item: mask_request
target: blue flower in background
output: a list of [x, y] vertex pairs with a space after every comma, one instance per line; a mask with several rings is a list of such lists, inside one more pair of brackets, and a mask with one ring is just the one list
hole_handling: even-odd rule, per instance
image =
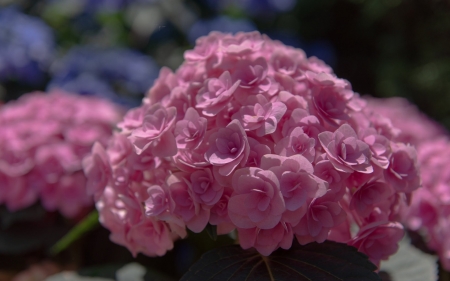
[[138, 3], [155, 3], [161, 0], [46, 0], [51, 5], [57, 4], [60, 7], [66, 7], [66, 10], [70, 8], [72, 13], [87, 13], [110, 12], [117, 12], [125, 8], [131, 4]]
[[127, 106], [135, 106], [139, 105], [144, 94], [152, 85], [159, 72], [159, 68], [151, 58], [139, 52], [128, 49], [123, 49], [115, 48], [105, 49], [86, 46], [82, 47], [75, 47], [68, 52], [66, 56], [56, 61], [52, 67], [52, 78], [47, 89], [60, 88], [69, 92], [78, 93], [84, 95], [92, 95], [104, 97]]
[[39, 19], [24, 14], [14, 7], [8, 7], [6, 8], [0, 8], [0, 82], [14, 80], [31, 84], [38, 84], [44, 81], [46, 72], [54, 55], [55, 45], [54, 37], [52, 29]]
[[212, 31], [219, 31], [224, 32], [235, 33], [240, 31], [247, 32], [257, 30], [256, 26], [250, 21], [245, 19], [233, 19], [226, 16], [220, 16], [210, 19], [201, 19], [194, 23], [191, 27], [188, 34], [188, 38], [191, 44], [195, 44], [195, 40], [199, 37], [204, 36], [208, 34]]

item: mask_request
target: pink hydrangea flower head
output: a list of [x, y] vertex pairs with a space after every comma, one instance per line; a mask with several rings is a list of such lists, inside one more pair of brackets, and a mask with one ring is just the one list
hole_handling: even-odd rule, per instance
[[[412, 191], [416, 178], [413, 150], [400, 142], [391, 121], [366, 108], [366, 102], [353, 90], [349, 82], [336, 76], [331, 68], [318, 58], [307, 56], [304, 51], [286, 46], [257, 32], [232, 34], [213, 32], [199, 39], [193, 50], [185, 52], [185, 61], [175, 72], [163, 67], [159, 77], [148, 91], [141, 106], [129, 111], [118, 125], [119, 130], [104, 149], [95, 148], [86, 164], [91, 190], [100, 192], [97, 202], [102, 224], [111, 231], [111, 239], [135, 252], [151, 253], [143, 244], [145, 235], [153, 242], [161, 232], [150, 230], [163, 223], [159, 229], [169, 232], [171, 241], [187, 236], [186, 228], [199, 233], [209, 224], [216, 227], [219, 235], [237, 230], [242, 248], [254, 248], [265, 256], [280, 248], [289, 249], [295, 236], [302, 244], [334, 238], [345, 243], [355, 241], [357, 233], [350, 230], [361, 229], [370, 223], [397, 224], [401, 206], [407, 205], [407, 193]], [[7, 160], [26, 171], [35, 164], [24, 161], [27, 155], [11, 154]], [[0, 163], [0, 174], [7, 172], [9, 166]], [[168, 239], [165, 245], [158, 255], [171, 247]], [[28, 129], [23, 127], [21, 134], [26, 135]], [[51, 134], [53, 126], [46, 131]], [[25, 145], [16, 141], [18, 147]]]
[[[89, 97], [83, 97], [66, 93], [58, 90], [47, 93], [36, 92], [21, 96], [18, 100], [7, 103], [0, 108], [0, 173], [4, 178], [0, 187], [0, 194], [4, 194], [2, 202], [12, 211], [28, 207], [39, 199], [45, 208], [50, 211], [58, 210], [65, 216], [71, 218], [77, 216], [85, 209], [93, 205], [92, 194], [100, 197], [109, 180], [111, 170], [108, 156], [104, 148], [112, 134], [112, 129], [122, 116], [122, 109], [105, 100]], [[83, 174], [83, 167], [89, 175], [89, 180]], [[88, 155], [92, 148], [92, 154]]]

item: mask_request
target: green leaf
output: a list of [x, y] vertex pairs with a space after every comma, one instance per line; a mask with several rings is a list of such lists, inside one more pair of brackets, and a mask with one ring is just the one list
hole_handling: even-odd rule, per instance
[[312, 243], [302, 246], [296, 243], [288, 250], [279, 249], [266, 258], [254, 250], [243, 250], [240, 246], [235, 245], [214, 249], [204, 254], [199, 261], [195, 263], [183, 277], [180, 281], [225, 280], [229, 281], [246, 280], [256, 280], [263, 281], [267, 280], [288, 281], [295, 280], [316, 281], [320, 280], [327, 281], [381, 281], [380, 277], [374, 271], [377, 267], [370, 262], [364, 254], [357, 252], [356, 248], [340, 243], [326, 241], [322, 243]]
[[94, 210], [86, 217], [79, 223], [73, 228], [53, 246], [50, 250], [50, 254], [55, 255], [67, 248], [71, 244], [78, 239], [84, 234], [88, 232], [99, 225], [99, 220], [98, 222], [99, 217], [98, 212]]
[[206, 227], [205, 226], [206, 231], [209, 236], [213, 241], [217, 241], [217, 226], [213, 225], [212, 225], [208, 223]]

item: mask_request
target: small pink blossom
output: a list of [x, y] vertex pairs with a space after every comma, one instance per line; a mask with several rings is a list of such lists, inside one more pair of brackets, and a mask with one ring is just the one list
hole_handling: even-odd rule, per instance
[[108, 183], [110, 179], [112, 173], [110, 165], [108, 160], [108, 156], [105, 151], [103, 147], [100, 143], [95, 143], [92, 148], [92, 153], [83, 160], [83, 166], [84, 172], [87, 178], [86, 188], [89, 195], [93, 195], [98, 198]]
[[365, 216], [369, 215], [373, 208], [377, 204], [382, 202], [390, 197], [393, 193], [391, 189], [385, 182], [379, 181], [370, 182], [358, 188], [352, 197], [350, 204], [350, 209], [356, 210], [361, 216]]
[[149, 196], [145, 202], [145, 212], [146, 216], [158, 217], [164, 221], [166, 215], [170, 213], [171, 204], [171, 200], [168, 193], [165, 188], [159, 185], [152, 185], [147, 190]]
[[335, 193], [339, 197], [345, 192], [346, 182], [344, 181], [348, 178], [349, 174], [336, 170], [333, 164], [329, 160], [325, 159], [324, 160], [320, 160], [316, 162], [314, 169], [314, 175], [327, 182], [329, 187], [329, 192]]
[[387, 222], [379, 221], [367, 225], [361, 228], [356, 236], [348, 244], [357, 248], [359, 251], [364, 253], [369, 256], [370, 260], [378, 265], [380, 261], [386, 259], [397, 251], [398, 247], [398, 243], [404, 234], [403, 226], [397, 222]]
[[170, 129], [174, 125], [176, 113], [176, 109], [172, 107], [166, 109], [159, 104], [155, 104], [147, 109], [144, 114], [144, 118], [141, 126], [133, 130], [129, 138], [135, 149], [138, 155], [151, 146], [152, 151], [154, 155], [162, 157], [175, 155], [177, 150], [174, 136]]
[[228, 205], [229, 199], [233, 191], [231, 188], [226, 188], [222, 194], [221, 198], [219, 200], [210, 211], [210, 219], [209, 224], [217, 226], [217, 232], [220, 236], [220, 234], [226, 234], [230, 232], [235, 229], [235, 225], [231, 221], [228, 214]]
[[314, 138], [310, 138], [307, 134], [304, 133], [301, 127], [298, 127], [292, 130], [290, 134], [275, 145], [275, 153], [284, 156], [289, 156], [297, 154], [303, 155], [308, 161], [313, 162], [315, 154], [315, 142]]
[[106, 150], [109, 157], [109, 162], [110, 160], [111, 165], [117, 165], [121, 163], [123, 161], [131, 154], [132, 154], [132, 145], [126, 136], [122, 134], [117, 134], [112, 136], [109, 142]]
[[399, 191], [408, 193], [413, 191], [420, 187], [421, 181], [419, 172], [418, 167], [416, 150], [411, 146], [405, 145], [400, 143], [392, 146], [392, 154], [388, 168], [384, 172], [387, 182], [391, 184], [393, 188]]
[[327, 186], [325, 182], [313, 175], [314, 168], [305, 157], [297, 154], [290, 157], [286, 157], [275, 155], [265, 155], [262, 160], [261, 168], [270, 170], [276, 175], [280, 183], [280, 189], [288, 211], [294, 211], [302, 207], [308, 199], [323, 196], [326, 192]]
[[372, 157], [371, 159], [373, 163], [382, 168], [385, 169], [389, 166], [389, 160], [391, 153], [390, 141], [384, 136], [378, 134], [374, 128], [368, 128], [360, 131], [359, 135], [361, 140], [368, 144], [370, 149], [372, 153]]
[[371, 158], [371, 153], [368, 145], [359, 139], [358, 138], [354, 130], [348, 125], [344, 124], [333, 133], [327, 131], [319, 134], [319, 140], [329, 159], [336, 169], [343, 172], [352, 173], [354, 170], [362, 173], [373, 173], [373, 168], [370, 162]]
[[242, 60], [238, 62], [236, 66], [236, 70], [233, 74], [232, 79], [241, 81], [238, 92], [236, 94], [236, 98], [240, 101], [245, 101], [249, 94], [263, 94], [270, 91], [272, 84], [272, 82], [267, 75], [268, 73], [268, 67], [267, 63], [265, 59], [260, 57], [255, 60]]
[[205, 134], [207, 126], [205, 118], [199, 116], [196, 110], [191, 107], [187, 109], [184, 119], [177, 122], [174, 133], [178, 148], [183, 149], [193, 149], [198, 147], [201, 143]]
[[168, 177], [167, 182], [168, 187], [171, 197], [173, 201], [172, 212], [176, 215], [181, 217], [186, 224], [189, 229], [197, 233], [202, 231], [205, 227], [208, 221], [210, 216], [210, 212], [208, 208], [204, 208], [200, 203], [195, 200], [192, 190], [189, 186], [187, 182], [188, 175], [184, 173], [180, 172], [179, 173], [173, 174]]
[[233, 176], [232, 183], [234, 191], [229, 200], [228, 206], [228, 210], [231, 221], [239, 228], [250, 228], [257, 227], [263, 229], [269, 229], [275, 227], [280, 221], [282, 213], [285, 211], [285, 204], [281, 194], [279, 181], [273, 172], [256, 168], [243, 168], [236, 171]]
[[247, 136], [239, 121], [233, 120], [224, 128], [219, 129], [218, 133], [214, 133], [209, 137], [210, 145], [208, 150], [205, 154], [205, 159], [211, 164], [216, 167], [221, 175], [226, 176], [230, 175], [239, 164], [244, 165], [248, 159], [249, 151], [249, 146]]
[[335, 199], [332, 193], [328, 193], [323, 196], [310, 200], [307, 212], [300, 222], [293, 229], [299, 243], [303, 245], [315, 241], [321, 243], [326, 240], [331, 229], [332, 228], [344, 222], [346, 217], [346, 213]]
[[269, 146], [260, 143], [255, 139], [249, 137], [248, 140], [249, 145], [250, 149], [249, 156], [247, 161], [246, 166], [251, 167], [259, 167], [261, 162], [261, 159], [264, 155], [271, 154], [271, 150]]
[[288, 224], [280, 222], [275, 227], [270, 229], [248, 228], [247, 229], [243, 228], [238, 228], [239, 239], [242, 249], [248, 249], [254, 247], [259, 253], [265, 256], [269, 256], [272, 252], [279, 248], [288, 249], [292, 246], [293, 239], [294, 233], [293, 235], [292, 227]]
[[197, 102], [196, 108], [202, 109], [202, 113], [207, 116], [214, 116], [216, 115], [227, 106], [227, 104], [234, 93], [240, 84], [240, 80], [234, 80], [234, 83], [229, 72], [224, 72], [218, 79], [212, 78], [206, 81], [204, 86], [199, 92], [196, 98]]
[[173, 240], [169, 228], [165, 222], [155, 220], [151, 218], [148, 218], [143, 220], [137, 224], [132, 226], [127, 234], [127, 239], [129, 244], [129, 248], [132, 253], [136, 258], [137, 253], [141, 252], [149, 256], [163, 256], [169, 250], [173, 249]]
[[282, 133], [284, 137], [287, 137], [295, 128], [300, 127], [303, 131], [306, 134], [310, 137], [315, 139], [317, 145], [319, 144], [318, 137], [319, 133], [323, 132], [325, 130], [316, 116], [310, 115], [307, 111], [303, 109], [298, 108], [293, 110], [290, 117], [287, 121], [283, 126]]
[[322, 120], [327, 124], [333, 126], [338, 126], [341, 122], [349, 119], [349, 114], [354, 111], [360, 111], [361, 107], [354, 98], [355, 94], [351, 90], [346, 88], [334, 87], [330, 85], [325, 85], [321, 84], [316, 86], [312, 89], [312, 98], [310, 104], [310, 109]]
[[210, 169], [203, 169], [205, 170], [200, 170], [193, 172], [190, 176], [190, 182], [192, 186], [192, 189], [195, 200], [201, 204], [209, 206], [212, 206], [217, 203], [221, 196], [223, 192], [223, 187], [219, 185], [219, 183], [215, 181]]
[[277, 129], [277, 125], [286, 111], [287, 108], [285, 104], [281, 102], [268, 102], [266, 98], [262, 95], [257, 95], [258, 101], [253, 105], [245, 106], [241, 108], [237, 114], [233, 115], [232, 119], [236, 119], [240, 121], [246, 131], [251, 131], [255, 130], [257, 136], [261, 137], [265, 135], [273, 133]]

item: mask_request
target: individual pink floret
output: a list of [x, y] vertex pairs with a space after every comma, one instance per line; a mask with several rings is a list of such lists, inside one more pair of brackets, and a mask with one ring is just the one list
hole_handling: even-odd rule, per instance
[[232, 118], [240, 121], [243, 127], [247, 131], [254, 131], [258, 137], [262, 137], [265, 135], [274, 133], [277, 127], [278, 122], [279, 122], [286, 111], [287, 108], [285, 104], [281, 102], [270, 102], [262, 95], [257, 95], [256, 97], [257, 99], [256, 104], [242, 107]]
[[260, 253], [265, 256], [269, 256], [272, 252], [279, 248], [289, 249], [292, 245], [294, 234], [290, 225], [280, 222], [274, 227], [270, 229], [265, 229], [251, 228], [247, 229], [241, 228], [238, 229], [239, 239], [242, 249], [248, 249], [253, 247]]
[[171, 130], [175, 122], [176, 110], [174, 107], [165, 108], [158, 104], [154, 105], [145, 110], [142, 125], [132, 131], [129, 138], [135, 149], [138, 155], [151, 146], [152, 151], [155, 156], [165, 157], [166, 156], [172, 156], [176, 154], [177, 150], [175, 139]]
[[302, 127], [296, 127], [289, 135], [278, 142], [275, 146], [275, 153], [284, 156], [290, 156], [298, 154], [303, 155], [308, 161], [313, 162], [315, 154], [315, 139], [310, 137], [304, 133]]
[[360, 251], [368, 255], [371, 261], [378, 265], [380, 261], [386, 259], [397, 251], [398, 247], [398, 243], [404, 235], [403, 228], [401, 224], [397, 222], [387, 222], [377, 221], [361, 228], [358, 233], [349, 244], [355, 247]]
[[416, 151], [412, 146], [406, 145], [400, 143], [392, 146], [392, 154], [388, 168], [384, 171], [386, 180], [392, 187], [398, 191], [408, 193], [413, 191], [417, 189], [421, 184], [421, 180], [418, 168], [417, 156]]
[[247, 136], [243, 128], [237, 120], [233, 120], [224, 128], [219, 129], [218, 132], [212, 134], [209, 138], [210, 145], [208, 150], [205, 154], [205, 159], [216, 168], [221, 176], [229, 176], [239, 164], [244, 165], [248, 159], [249, 151], [249, 146]]
[[280, 184], [277, 178], [273, 172], [256, 168], [244, 168], [236, 171], [233, 176], [233, 182], [232, 184], [234, 191], [230, 198], [228, 205], [228, 210], [231, 221], [239, 228], [251, 228], [255, 227], [263, 229], [269, 229], [275, 227], [280, 221], [282, 213], [285, 211], [285, 204], [280, 189]]
[[371, 152], [368, 145], [359, 139], [355, 132], [348, 124], [344, 124], [333, 133], [328, 131], [319, 134], [319, 140], [328, 157], [328, 158], [338, 171], [350, 173], [354, 171], [365, 173], [373, 173], [373, 168], [370, 161], [371, 159]]
[[232, 96], [240, 84], [240, 80], [232, 80], [230, 73], [226, 71], [217, 79], [213, 78], [205, 81], [205, 85], [199, 92], [196, 98], [197, 102], [196, 108], [202, 109], [202, 113], [207, 116], [215, 116], [222, 110], [226, 107]]

